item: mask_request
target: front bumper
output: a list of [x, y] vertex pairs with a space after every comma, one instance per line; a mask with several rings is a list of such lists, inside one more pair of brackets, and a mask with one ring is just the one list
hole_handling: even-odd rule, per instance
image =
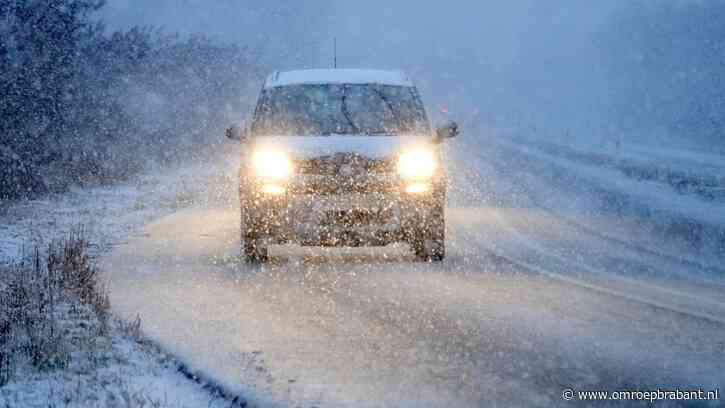
[[444, 205], [445, 191], [443, 185], [431, 185], [429, 190], [423, 193], [410, 194], [403, 191], [371, 192], [349, 192], [341, 194], [310, 194], [289, 192], [278, 195], [265, 194], [250, 190], [250, 195], [242, 197], [242, 218], [243, 228], [252, 228], [260, 235], [266, 237], [271, 244], [295, 243], [305, 246], [343, 246], [347, 247], [370, 246], [382, 246], [397, 242], [408, 242], [415, 232], [425, 227], [431, 220], [438, 219]]

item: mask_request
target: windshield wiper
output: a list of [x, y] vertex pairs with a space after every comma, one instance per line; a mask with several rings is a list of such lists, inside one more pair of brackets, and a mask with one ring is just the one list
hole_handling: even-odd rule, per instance
[[347, 108], [346, 97], [346, 95], [347, 87], [343, 87], [342, 91], [341, 108], [342, 113], [348, 123], [351, 127], [353, 131], [352, 133], [359, 133], [359, 129], [358, 128], [352, 119], [349, 112]]
[[397, 113], [389, 99], [378, 89], [374, 87], [370, 88], [385, 104], [390, 111], [396, 123], [400, 124], [399, 118]]

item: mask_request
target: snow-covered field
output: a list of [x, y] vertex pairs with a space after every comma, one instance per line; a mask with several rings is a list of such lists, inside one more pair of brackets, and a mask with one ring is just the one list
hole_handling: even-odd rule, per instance
[[621, 175], [639, 181], [651, 181], [670, 188], [681, 195], [692, 195], [706, 201], [725, 202], [725, 159], [720, 152], [708, 152], [683, 148], [679, 149], [633, 144], [627, 144], [600, 146], [582, 143], [575, 140], [568, 143], [546, 141], [541, 139], [519, 138], [516, 143], [534, 147], [550, 155], [586, 165], [592, 165], [618, 171]]
[[[545, 183], [540, 188], [537, 206], [560, 211], [567, 209], [576, 212], [613, 214], [623, 219], [631, 219], [652, 230], [656, 242], [649, 243], [649, 249], [661, 252], [673, 252], [706, 264], [720, 264], [719, 260], [725, 255], [725, 182], [725, 159], [717, 155], [700, 152], [674, 152], [664, 149], [654, 149], [650, 157], [643, 147], [634, 147], [620, 153], [586, 150], [581, 146], [574, 147], [519, 138], [513, 139], [505, 134], [496, 136], [496, 145], [512, 164], [521, 163], [529, 173], [538, 175]], [[627, 240], [627, 236], [615, 233], [616, 237]], [[682, 247], [690, 249], [683, 253]], [[678, 189], [678, 180], [683, 182]]]

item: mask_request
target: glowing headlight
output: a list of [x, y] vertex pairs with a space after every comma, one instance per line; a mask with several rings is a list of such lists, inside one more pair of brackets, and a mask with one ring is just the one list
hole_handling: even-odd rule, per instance
[[265, 194], [276, 195], [284, 194], [287, 190], [283, 187], [278, 185], [272, 184], [266, 184], [261, 187], [261, 191]]
[[415, 182], [405, 187], [405, 191], [408, 193], [413, 194], [419, 194], [424, 193], [428, 191], [430, 187], [429, 184], [425, 183], [417, 182]]
[[398, 171], [401, 176], [406, 179], [429, 179], [434, 175], [438, 165], [435, 157], [432, 151], [423, 149], [420, 149], [405, 153], [400, 156], [398, 163]]
[[288, 178], [292, 173], [292, 162], [286, 153], [273, 150], [262, 150], [254, 153], [252, 159], [254, 169], [258, 177], [263, 178], [277, 180], [283, 180]]

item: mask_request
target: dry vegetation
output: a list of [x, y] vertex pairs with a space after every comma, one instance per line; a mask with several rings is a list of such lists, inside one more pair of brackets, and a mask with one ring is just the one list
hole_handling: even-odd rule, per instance
[[36, 247], [31, 256], [21, 262], [3, 268], [0, 277], [0, 387], [10, 381], [18, 368], [26, 364], [36, 370], [49, 370], [67, 367], [75, 352], [92, 352], [95, 347], [87, 347], [109, 333], [110, 304], [107, 290], [99, 278], [99, 274], [87, 251], [89, 245], [81, 229], [76, 229], [64, 241], [50, 244], [45, 252]]
[[244, 406], [244, 400], [229, 398], [212, 386], [190, 382], [186, 378], [196, 379], [175, 358], [144, 338], [140, 315], [125, 321], [110, 314], [109, 292], [89, 252], [90, 245], [82, 228], [76, 228], [66, 237], [43, 248], [36, 248], [20, 262], [0, 267], [0, 407], [78, 407], [97, 406], [138, 408], [207, 406], [211, 407]]

